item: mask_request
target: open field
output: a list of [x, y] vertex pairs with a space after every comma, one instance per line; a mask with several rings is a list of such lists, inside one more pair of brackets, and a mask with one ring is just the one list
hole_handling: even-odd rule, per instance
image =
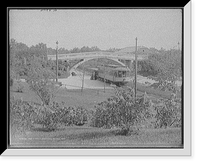
[[53, 132], [46, 132], [39, 128], [30, 131], [23, 135], [18, 135], [14, 137], [11, 136], [11, 146], [14, 147], [72, 147], [76, 147], [74, 148], [81, 147], [182, 147], [181, 136], [181, 128], [155, 129], [142, 129], [138, 131], [134, 131], [128, 136], [120, 136], [115, 134], [117, 130], [113, 129], [108, 129], [96, 128], [84, 126], [79, 127], [75, 126], [69, 127], [69, 126]]

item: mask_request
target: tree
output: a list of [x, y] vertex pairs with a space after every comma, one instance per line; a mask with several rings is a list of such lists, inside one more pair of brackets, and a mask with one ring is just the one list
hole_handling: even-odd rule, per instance
[[47, 48], [46, 44], [42, 43], [40, 43], [34, 46], [31, 46], [29, 52], [30, 50], [30, 54], [35, 56], [38, 57], [42, 58], [43, 60], [47, 60]]
[[41, 59], [36, 57], [34, 57], [30, 62], [27, 69], [28, 69], [27, 79], [26, 77], [26, 79], [28, 83], [31, 90], [35, 92], [38, 97], [39, 97], [43, 104], [47, 106], [51, 103], [54, 96], [55, 90], [54, 82], [50, 79], [53, 79], [55, 76], [55, 74], [48, 69], [43, 67], [42, 66], [40, 62]]
[[66, 49], [64, 48], [59, 48], [58, 50], [58, 54], [66, 54], [70, 52]]
[[166, 91], [166, 90], [171, 91], [174, 93], [180, 92], [181, 90], [181, 88], [176, 85], [176, 81], [181, 79], [182, 75], [182, 63], [181, 65], [182, 60], [180, 51], [176, 50], [174, 50], [166, 51], [162, 50], [163, 52], [162, 54], [156, 55], [151, 55], [149, 58], [149, 62], [153, 68], [153, 71], [157, 74], [154, 76], [150, 78], [152, 78], [158, 82], [156, 86], [160, 89]]
[[26, 45], [25, 44], [16, 42], [15, 39], [11, 39], [9, 44], [9, 48], [10, 52], [9, 50], [10, 62], [10, 78], [12, 79], [17, 78], [21, 75], [25, 75], [25, 69], [24, 64], [25, 66], [25, 61], [30, 57], [29, 54], [29, 47]]
[[101, 51], [101, 49], [100, 49], [96, 46], [92, 46], [91, 49], [91, 51]]
[[121, 49], [114, 48], [110, 48], [105, 51], [111, 52], [115, 52], [120, 50]]
[[163, 54], [159, 55], [153, 55], [149, 57], [149, 61], [153, 66], [155, 71], [157, 71], [157, 76], [160, 81], [167, 81], [165, 80], [172, 82], [176, 81], [180, 77], [182, 76], [182, 70], [181, 61], [182, 61], [180, 53], [177, 51], [167, 51]]
[[70, 53], [80, 53], [80, 49], [77, 47], [73, 48], [71, 51], [70, 49]]

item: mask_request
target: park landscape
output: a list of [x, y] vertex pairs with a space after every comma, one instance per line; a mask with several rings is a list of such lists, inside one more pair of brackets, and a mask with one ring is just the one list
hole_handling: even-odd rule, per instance
[[[169, 9], [139, 8], [125, 8], [121, 9], [113, 8], [92, 9], [88, 8], [80, 9], [61, 8], [55, 9], [12, 9], [8, 10], [9, 21], [8, 50], [9, 75], [8, 79], [9, 93], [8, 105], [9, 128], [9, 148], [178, 148], [184, 148], [183, 133], [184, 123], [183, 118], [184, 114], [183, 103], [183, 53], [182, 32], [183, 10], [178, 8]], [[113, 79], [107, 79], [106, 66], [112, 67], [112, 73]]]
[[[61, 54], [66, 53], [76, 53], [97, 51], [126, 52], [127, 48], [117, 49], [101, 50], [97, 46], [91, 47], [86, 46], [69, 50], [65, 48], [53, 49], [46, 46], [43, 42], [30, 47], [11, 38], [9, 45], [10, 53], [10, 107], [9, 111], [10, 117], [10, 147], [56, 147], [73, 148], [108, 147], [106, 148], [127, 147], [137, 148], [144, 147], [172, 147], [178, 148], [183, 147], [182, 134], [183, 123], [182, 118], [183, 111], [182, 106], [182, 63], [181, 50], [175, 49], [166, 50], [144, 47], [149, 50], [148, 59], [142, 61], [138, 61], [138, 71], [137, 96], [135, 99], [135, 91], [133, 83], [134, 77], [134, 62], [131, 68], [131, 80], [125, 85], [121, 86], [117, 86], [97, 80], [90, 80], [91, 75], [90, 68], [103, 63], [108, 63], [113, 64], [113, 61], [105, 59], [100, 59], [88, 61], [79, 66], [76, 71], [76, 75], [72, 76], [68, 70], [80, 61], [76, 60], [66, 61], [58, 60], [58, 82], [55, 81], [56, 73], [56, 62], [48, 59], [46, 54], [55, 54], [56, 51]], [[85, 74], [84, 88], [82, 88], [83, 67]], [[133, 47], [132, 49], [128, 48], [131, 52], [136, 49]]]

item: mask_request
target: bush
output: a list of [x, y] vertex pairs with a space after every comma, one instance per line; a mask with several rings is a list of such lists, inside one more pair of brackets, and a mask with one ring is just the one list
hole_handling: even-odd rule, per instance
[[10, 104], [10, 124], [12, 132], [13, 133], [17, 132], [24, 133], [26, 131], [31, 129], [33, 125], [34, 119], [32, 117], [33, 112], [34, 114], [34, 109], [33, 109], [31, 104], [27, 102], [21, 100], [17, 100], [11, 99]]
[[41, 108], [37, 109], [37, 119], [35, 122], [35, 123], [40, 124], [46, 129], [50, 131], [55, 130], [59, 128], [59, 126], [63, 125], [67, 126], [72, 125], [84, 125], [87, 121], [88, 120], [87, 111], [81, 107], [75, 108], [77, 107], [66, 107], [62, 104], [56, 103], [58, 102], [53, 102], [52, 106], [50, 108], [42, 106]]
[[77, 126], [83, 125], [87, 122], [88, 118], [88, 111], [85, 109], [81, 107], [76, 107], [78, 108], [74, 108], [71, 112], [70, 110], [70, 115], [72, 118], [72, 123], [75, 125], [79, 125]]
[[43, 127], [44, 129], [45, 127], [46, 131], [52, 131], [57, 129], [58, 128], [59, 120], [58, 116], [52, 111], [51, 111], [46, 107], [42, 106], [40, 109], [38, 106], [38, 110], [40, 111], [38, 111], [35, 119], [36, 119], [34, 123], [39, 124], [41, 124]]
[[155, 117], [156, 119], [155, 123], [154, 124], [155, 128], [160, 128], [165, 127], [163, 128], [170, 127], [181, 127], [181, 103], [177, 100], [175, 100], [171, 98], [172, 99], [167, 99], [163, 100], [161, 105], [157, 106], [159, 105], [155, 106], [156, 113], [157, 112]]
[[81, 107], [66, 107], [54, 101], [52, 107], [48, 107], [44, 105], [39, 105], [35, 103], [19, 100], [17, 100], [11, 99], [10, 105], [11, 123], [11, 128], [14, 128], [19, 131], [24, 132], [34, 127], [34, 124], [40, 124], [47, 131], [52, 131], [57, 129], [62, 125], [79, 125], [77, 126], [84, 125], [88, 120], [88, 111]]
[[119, 127], [125, 130], [130, 130], [130, 126], [137, 126], [143, 123], [144, 118], [148, 111], [147, 110], [149, 106], [144, 97], [139, 98], [135, 101], [132, 91], [121, 90], [117, 89], [116, 94], [117, 95], [113, 97], [108, 99], [108, 100], [101, 103], [96, 106], [96, 110], [94, 114], [92, 122], [92, 126], [108, 128]]
[[11, 118], [10, 120], [11, 124], [11, 128], [15, 128], [15, 130], [22, 132], [29, 130], [34, 127], [34, 124], [40, 124], [45, 128], [48, 130], [53, 130], [57, 129], [58, 119], [59, 118], [55, 119], [56, 115], [46, 107], [30, 102], [20, 100], [16, 100], [12, 99], [10, 103], [10, 114]]
[[92, 119], [91, 126], [98, 127], [108, 128], [112, 128], [117, 127], [122, 129], [119, 134], [128, 135], [131, 130], [131, 126], [135, 126], [139, 130], [140, 126], [157, 128], [166, 127], [181, 127], [181, 107], [179, 102], [173, 98], [160, 100], [159, 98], [155, 101], [160, 103], [154, 103], [146, 94], [146, 93], [142, 96], [137, 98], [137, 100], [134, 99], [134, 94], [132, 90], [126, 90], [117, 88], [116, 92], [116, 96], [110, 98], [106, 101], [99, 103], [95, 108], [95, 112]]
[[54, 102], [53, 105], [52, 109], [56, 110], [55, 111], [55, 115], [56, 114], [58, 115], [60, 119], [60, 123], [67, 125], [85, 125], [83, 124], [87, 123], [88, 119], [89, 111], [88, 111], [85, 109], [81, 107], [66, 107], [62, 104], [60, 104], [56, 102]]

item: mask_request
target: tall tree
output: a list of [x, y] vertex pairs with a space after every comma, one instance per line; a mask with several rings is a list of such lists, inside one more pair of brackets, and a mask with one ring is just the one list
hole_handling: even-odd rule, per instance
[[31, 46], [30, 49], [30, 54], [35, 56], [38, 57], [42, 58], [43, 60], [47, 60], [47, 48], [46, 44], [42, 43], [40, 43], [34, 46]]

